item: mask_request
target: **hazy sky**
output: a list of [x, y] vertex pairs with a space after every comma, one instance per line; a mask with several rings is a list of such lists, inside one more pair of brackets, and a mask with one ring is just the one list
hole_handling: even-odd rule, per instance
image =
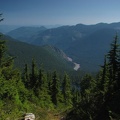
[[74, 25], [79, 23], [88, 24], [95, 24], [101, 22], [109, 23], [114, 22], [120, 22], [120, 0], [0, 0], [0, 13], [3, 13], [3, 17], [6, 19], [0, 24], [19, 25], [53, 25], [57, 24], [66, 25]]

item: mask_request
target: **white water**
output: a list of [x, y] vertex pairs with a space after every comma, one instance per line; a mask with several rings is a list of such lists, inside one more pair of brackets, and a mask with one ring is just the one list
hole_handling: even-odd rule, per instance
[[80, 64], [76, 63], [74, 63], [75, 67], [74, 65], [74, 70], [76, 70], [76, 71], [80, 68]]
[[75, 65], [73, 69], [77, 71], [80, 67], [80, 64], [73, 62], [72, 58], [68, 57], [67, 56], [67, 60], [73, 63], [75, 64], [73, 65]]

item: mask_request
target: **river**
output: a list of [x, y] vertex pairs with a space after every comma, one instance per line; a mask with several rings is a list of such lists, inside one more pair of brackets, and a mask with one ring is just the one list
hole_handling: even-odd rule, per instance
[[80, 64], [79, 64], [75, 62], [73, 62], [72, 58], [68, 57], [67, 56], [67, 60], [73, 63], [75, 64], [73, 65], [75, 65], [73, 69], [76, 71], [79, 69], [80, 69]]

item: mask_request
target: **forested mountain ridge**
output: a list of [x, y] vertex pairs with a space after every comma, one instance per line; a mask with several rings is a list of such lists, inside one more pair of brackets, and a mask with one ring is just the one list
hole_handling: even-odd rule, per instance
[[55, 49], [59, 49], [58, 48], [52, 47], [52, 49], [49, 45], [48, 47], [42, 46], [43, 47], [39, 46], [31, 45], [23, 42], [17, 41], [13, 39], [8, 36], [3, 36], [3, 39], [6, 40], [6, 44], [8, 47], [8, 53], [10, 56], [14, 56], [15, 58], [15, 63], [17, 67], [22, 68], [23, 68], [23, 66], [27, 63], [29, 65], [31, 64], [31, 60], [34, 58], [40, 68], [40, 66], [42, 67], [46, 70], [55, 70], [57, 69], [61, 71], [68, 70], [73, 71], [74, 65], [74, 64], [66, 59], [64, 55], [65, 55], [60, 49], [58, 53]]
[[[29, 34], [32, 33], [32, 36], [29, 36], [29, 40], [31, 41], [25, 41], [27, 42], [39, 45], [50, 44], [57, 46], [59, 48], [65, 49], [72, 45], [71, 44], [71, 42], [74, 43], [76, 43], [76, 41], [81, 41], [81, 39], [92, 34], [97, 31], [104, 29], [115, 29], [116, 31], [120, 29], [120, 23], [113, 23], [109, 24], [105, 23], [97, 23], [99, 24], [89, 25], [79, 24], [71, 26], [63, 26], [55, 28], [46, 29], [46, 28], [42, 26], [43, 27], [21, 27], [11, 31], [8, 33], [7, 34], [12, 37], [18, 40], [21, 40], [22, 42], [22, 38], [20, 39], [17, 38], [20, 36], [20, 35], [25, 37], [24, 33], [25, 34]], [[66, 45], [65, 46], [65, 48], [61, 45], [59, 43]], [[66, 42], [69, 42], [70, 44], [63, 44]], [[37, 34], [37, 35], [35, 34], [36, 32]], [[34, 35], [35, 37], [35, 38], [33, 37]]]
[[99, 66], [103, 61], [103, 57], [110, 48], [109, 44], [110, 44], [113, 38], [113, 37], [116, 33], [120, 34], [120, 30], [113, 29], [109, 28], [106, 28], [98, 30], [82, 39], [80, 40], [82, 41], [78, 41], [72, 44], [70, 48], [68, 48], [65, 52], [77, 62], [81, 64], [81, 69], [91, 70], [92, 67], [93, 71], [96, 71], [99, 67]]
[[27, 26], [29, 27], [22, 26], [24, 27], [20, 27], [13, 30], [7, 33], [7, 35], [12, 36], [12, 38], [16, 39], [21, 41], [30, 43], [31, 41], [30, 40], [32, 36], [36, 36], [40, 33], [47, 29], [48, 28], [43, 27], [45, 26], [37, 27], [31, 27]]
[[[93, 25], [89, 25], [79, 24], [71, 26], [63, 26], [56, 28], [47, 29], [34, 35], [28, 38], [26, 42], [28, 42], [31, 44], [38, 45], [40, 46], [48, 44], [56, 47], [62, 50], [70, 57], [76, 62], [80, 64], [81, 66], [81, 70], [88, 71], [98, 71], [99, 67], [99, 66], [103, 61], [103, 57], [105, 53], [109, 50], [109, 45], [111, 42], [113, 37], [116, 33], [116, 31], [119, 35], [120, 31], [120, 24], [119, 22], [117, 23], [113, 23], [109, 24], [105, 23], [100, 23]], [[12, 32], [14, 33], [14, 29]]]

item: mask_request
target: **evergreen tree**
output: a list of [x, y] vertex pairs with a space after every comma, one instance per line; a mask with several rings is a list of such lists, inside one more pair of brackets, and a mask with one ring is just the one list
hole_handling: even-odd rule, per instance
[[47, 76], [48, 84], [49, 94], [51, 94], [51, 92], [49, 91], [51, 91], [52, 79], [52, 74], [49, 72], [47, 72]]
[[4, 59], [5, 54], [6, 50], [5, 41], [1, 40], [0, 41], [0, 67], [1, 67], [5, 66], [3, 65], [5, 60]]
[[118, 72], [119, 68], [118, 70], [119, 66], [119, 47], [118, 40], [118, 36], [116, 35], [114, 40], [111, 45], [111, 49], [108, 54], [108, 59], [109, 71], [110, 75], [109, 80], [109, 86], [110, 84], [109, 89], [113, 90], [111, 89], [116, 89], [112, 87], [115, 86], [113, 87], [117, 87], [118, 77]]
[[72, 105], [72, 100], [71, 87], [70, 80], [69, 76], [65, 73], [62, 86], [62, 92], [65, 104], [65, 105], [70, 106]]
[[24, 71], [22, 76], [23, 82], [26, 88], [29, 89], [30, 89], [30, 78], [28, 69], [28, 65], [26, 63], [25, 66]]
[[27, 99], [25, 96], [26, 96], [27, 92], [27, 90], [25, 88], [23, 83], [22, 83], [20, 74], [19, 70], [15, 69], [13, 65], [14, 65], [13, 62], [14, 58], [10, 56], [7, 53], [6, 55], [6, 50], [5, 41], [4, 41], [0, 39], [0, 102], [2, 102], [3, 106], [0, 110], [7, 115], [7, 114], [11, 114], [9, 113], [15, 110], [13, 109], [22, 109], [23, 107], [23, 105]]
[[105, 95], [106, 93], [107, 92], [108, 92], [109, 76], [110, 76], [109, 73], [108, 65], [106, 56], [105, 56], [104, 60], [104, 64], [105, 65], [101, 66], [101, 71], [100, 71], [98, 76], [97, 77], [97, 90], [101, 92], [101, 93]]
[[52, 101], [55, 106], [57, 106], [59, 102], [60, 92], [60, 86], [58, 77], [56, 71], [53, 73], [52, 79], [51, 90], [51, 95]]
[[31, 71], [30, 78], [30, 87], [32, 90], [35, 86], [35, 84], [38, 78], [38, 72], [37, 74], [38, 70], [37, 72], [37, 67], [34, 59], [32, 59]]
[[116, 35], [114, 40], [111, 45], [111, 48], [107, 56], [104, 60], [104, 65], [103, 65], [101, 70], [97, 76], [96, 81], [89, 75], [84, 76], [84, 77], [80, 83], [80, 88], [81, 98], [79, 102], [75, 106], [68, 115], [67, 118], [67, 120], [114, 120], [119, 120], [120, 118], [120, 77], [120, 48], [118, 42], [118, 36]]
[[53, 107], [52, 100], [51, 102], [51, 97], [49, 93], [51, 92], [49, 92], [48, 83], [47, 76], [43, 69], [40, 69], [39, 72], [38, 78], [36, 82], [34, 90], [35, 92], [35, 94], [39, 99], [40, 106], [45, 108], [49, 108]]
[[114, 40], [111, 45], [111, 50], [109, 52], [108, 56], [109, 70], [110, 74], [109, 83], [109, 90], [107, 95], [109, 99], [109, 101], [107, 105], [108, 105], [107, 108], [109, 105], [109, 111], [111, 111], [111, 115], [113, 118], [117, 116], [118, 118], [116, 119], [120, 119], [120, 108], [118, 107], [120, 104], [120, 85], [119, 87], [120, 83], [120, 70], [119, 72], [120, 68], [120, 45], [118, 44], [119, 40], [118, 42], [118, 36], [116, 35]]
[[[48, 94], [48, 82], [47, 82], [47, 77], [46, 75], [42, 69], [39, 70], [38, 78], [35, 84], [35, 88], [36, 90], [35, 90], [36, 91], [36, 96], [38, 94], [38, 96], [41, 94], [39, 92], [43, 92], [43, 95], [45, 93], [45, 94]], [[38, 91], [40, 91], [38, 92]]]
[[96, 82], [93, 77], [89, 74], [86, 74], [82, 79], [80, 83], [80, 88], [81, 96], [84, 97], [87, 95], [90, 95], [88, 94], [92, 93], [92, 91], [95, 87], [96, 86]]
[[[119, 108], [116, 106], [118, 106], [120, 101], [119, 102], [118, 95], [118, 84], [119, 78], [118, 80], [119, 66], [119, 51], [118, 36], [116, 35], [114, 40], [111, 45], [111, 49], [108, 54], [107, 59], [108, 57], [108, 63], [106, 63], [106, 59], [105, 59], [103, 68], [103, 72], [101, 76], [102, 76], [101, 83], [102, 89], [101, 89], [103, 94], [102, 95], [100, 100], [99, 98], [100, 104], [100, 106], [97, 114], [96, 119], [100, 120], [103, 119], [109, 119], [111, 117], [112, 120], [113, 115], [111, 114], [112, 113], [119, 111]], [[98, 97], [100, 98], [100, 94]], [[111, 113], [109, 112], [111, 111]], [[115, 106], [117, 107], [114, 107]], [[118, 110], [115, 110], [116, 109]]]
[[80, 101], [80, 93], [79, 88], [78, 90], [75, 86], [72, 91], [72, 102], [74, 107], [76, 107]]
[[120, 89], [120, 47], [119, 50], [119, 55], [118, 64], [119, 62], [118, 67], [118, 81], [117, 86], [118, 84], [118, 89]]

